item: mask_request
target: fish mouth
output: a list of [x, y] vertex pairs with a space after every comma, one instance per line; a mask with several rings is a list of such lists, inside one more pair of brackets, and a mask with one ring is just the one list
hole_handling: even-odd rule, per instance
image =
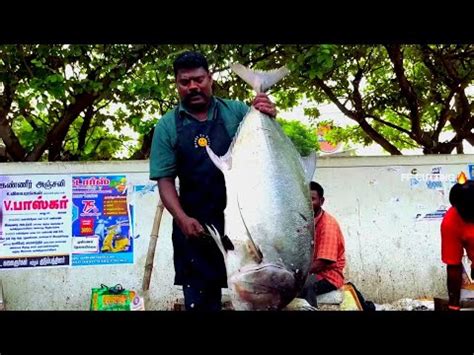
[[242, 270], [228, 279], [232, 292], [234, 309], [239, 310], [279, 310], [286, 306], [297, 295], [297, 284], [294, 273], [279, 265], [273, 264], [264, 264], [250, 267]]

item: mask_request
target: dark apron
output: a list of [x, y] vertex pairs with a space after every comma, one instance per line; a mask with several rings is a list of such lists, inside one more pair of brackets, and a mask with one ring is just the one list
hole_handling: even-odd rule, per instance
[[[215, 226], [222, 236], [224, 232], [224, 210], [226, 206], [226, 193], [224, 177], [222, 173], [209, 158], [205, 148], [206, 141], [218, 156], [225, 155], [230, 145], [231, 139], [220, 116], [218, 107], [215, 108], [213, 120], [201, 122], [195, 120], [184, 126], [183, 118], [179, 117], [179, 109], [176, 108], [175, 120], [177, 131], [177, 172], [180, 188], [179, 197], [181, 205], [187, 215], [198, 220], [205, 229], [205, 224]], [[213, 239], [209, 236], [187, 239], [173, 219], [173, 231], [172, 238], [174, 250], [175, 285], [190, 285], [194, 287], [213, 285], [221, 287], [227, 287], [227, 282], [225, 266], [222, 254]]]

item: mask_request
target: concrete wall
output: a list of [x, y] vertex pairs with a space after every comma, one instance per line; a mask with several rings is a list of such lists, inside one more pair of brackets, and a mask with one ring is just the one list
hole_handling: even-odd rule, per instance
[[[474, 161], [474, 156], [430, 156], [321, 158], [314, 178], [326, 189], [326, 201], [325, 208], [339, 220], [346, 240], [347, 279], [355, 283], [368, 299], [378, 302], [388, 302], [405, 297], [421, 297], [446, 296], [444, 267], [440, 260], [440, 242], [439, 229], [440, 219], [423, 218], [443, 206], [448, 206], [448, 192], [454, 181], [445, 181], [439, 184], [420, 174], [431, 174], [434, 169], [442, 174], [456, 175], [463, 170], [469, 178], [468, 165]], [[128, 162], [58, 163], [0, 163], [0, 175], [57, 174], [126, 174], [130, 185], [129, 198], [136, 210], [135, 261], [134, 265], [114, 265], [28, 269], [0, 270], [0, 279], [3, 285], [7, 309], [24, 310], [86, 310], [89, 306], [91, 289], [102, 284], [113, 285], [120, 283], [127, 289], [141, 289], [146, 254], [158, 195], [153, 183], [148, 180], [148, 162], [144, 161]], [[171, 216], [164, 212], [157, 247], [147, 309], [170, 309], [177, 298], [181, 297], [181, 290], [173, 284], [174, 271], [172, 262], [171, 227]], [[147, 185], [146, 189], [140, 192], [132, 192], [135, 185]], [[411, 179], [412, 169], [417, 169], [417, 179]]]
[[[440, 256], [440, 227], [441, 217], [433, 218], [437, 210], [449, 207], [449, 190], [455, 182], [454, 177], [463, 171], [469, 179], [468, 165], [474, 162], [474, 155], [464, 156], [423, 156], [332, 158], [321, 162], [315, 176], [315, 180], [320, 182], [326, 190], [326, 201], [325, 208], [337, 218], [345, 235], [347, 260], [346, 277], [358, 287], [368, 299], [378, 302], [389, 302], [402, 298], [447, 297], [445, 269]], [[449, 180], [439, 182], [430, 174], [434, 171], [440, 172], [442, 177]], [[416, 168], [418, 179], [411, 175]]]

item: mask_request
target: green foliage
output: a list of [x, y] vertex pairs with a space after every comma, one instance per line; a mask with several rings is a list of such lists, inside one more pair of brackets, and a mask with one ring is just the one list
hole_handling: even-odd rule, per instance
[[[404, 148], [424, 148], [427, 153], [451, 152], [454, 148], [454, 143], [440, 141], [440, 134], [450, 131], [473, 143], [474, 137], [470, 132], [474, 126], [472, 96], [467, 90], [474, 80], [474, 45], [405, 45], [401, 46], [320, 44], [316, 45], [267, 45], [252, 44], [236, 45], [214, 44], [184, 45], [133, 45], [115, 44], [87, 45], [0, 45], [0, 137], [8, 150], [7, 160], [86, 160], [129, 158], [147, 139], [158, 119], [178, 102], [171, 63], [178, 53], [191, 49], [202, 51], [207, 56], [214, 79], [214, 95], [250, 102], [254, 94], [245, 82], [229, 71], [229, 64], [236, 62], [261, 70], [273, 69], [286, 64], [291, 73], [269, 92], [280, 111], [296, 107], [304, 98], [310, 102], [303, 112], [317, 123], [321, 121], [318, 105], [322, 103], [336, 103], [343, 114], [354, 121], [354, 125], [333, 130], [330, 140], [369, 145], [375, 141], [393, 154]], [[313, 137], [305, 126], [286, 122], [282, 126], [302, 153], [315, 148]], [[394, 68], [394, 59], [399, 54], [401, 59], [401, 70], [406, 79], [412, 102]], [[138, 136], [140, 141], [134, 143], [133, 136]]]
[[285, 134], [288, 136], [302, 156], [308, 156], [312, 151], [316, 151], [319, 149], [319, 145], [316, 133], [313, 129], [306, 126], [298, 121], [291, 121], [278, 118], [277, 121], [281, 126]]
[[[298, 90], [302, 94], [315, 103], [336, 103], [344, 114], [355, 121], [360, 126], [340, 129], [339, 137], [343, 140], [369, 144], [378, 139], [377, 143], [387, 142], [393, 146], [393, 150], [417, 147], [432, 153], [449, 152], [455, 148], [453, 144], [439, 142], [439, 133], [454, 130], [457, 134], [474, 143], [474, 138], [467, 127], [474, 127], [473, 109], [472, 96], [464, 89], [473, 85], [474, 75], [474, 45], [419, 45], [391, 46], [369, 45], [299, 45], [294, 47], [280, 46], [281, 50], [287, 58], [288, 65], [292, 71], [291, 77], [287, 80], [287, 85]], [[404, 82], [395, 71], [394, 62], [398, 51], [401, 59], [400, 71], [406, 78], [408, 88], [403, 88]], [[442, 112], [448, 112], [449, 120], [442, 121]], [[378, 137], [367, 127], [366, 122], [378, 133]], [[307, 110], [307, 114], [314, 117], [319, 116]], [[415, 116], [419, 119], [419, 132], [417, 126]], [[458, 105], [452, 106], [453, 99]], [[441, 122], [441, 129], [436, 131]], [[407, 90], [412, 97], [406, 94]]]

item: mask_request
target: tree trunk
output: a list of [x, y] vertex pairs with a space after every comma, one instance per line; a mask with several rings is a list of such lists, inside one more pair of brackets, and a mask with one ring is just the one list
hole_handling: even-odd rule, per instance
[[153, 127], [151, 131], [144, 135], [141, 148], [134, 153], [131, 157], [130, 159], [135, 160], [141, 160], [146, 159], [150, 156], [151, 150], [151, 146], [154, 132], [154, 128]]

